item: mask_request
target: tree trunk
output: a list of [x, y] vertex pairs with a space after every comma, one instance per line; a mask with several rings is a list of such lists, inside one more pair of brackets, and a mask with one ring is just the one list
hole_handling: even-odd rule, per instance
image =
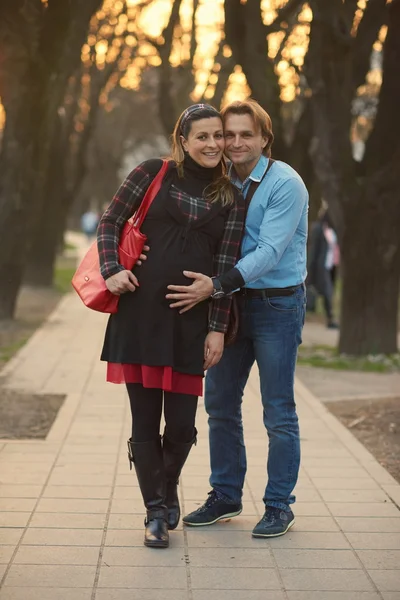
[[342, 243], [342, 291], [340, 352], [354, 355], [377, 354], [389, 354], [397, 352], [398, 311], [400, 260], [400, 241], [399, 237], [400, 225], [400, 203], [393, 191], [393, 177], [384, 170], [379, 176], [368, 178], [357, 200], [353, 197], [351, 206], [345, 207], [344, 217], [346, 225]]
[[26, 234], [25, 221], [27, 217], [25, 213], [25, 201], [30, 191], [29, 183], [26, 172], [32, 159], [32, 138], [37, 125], [31, 100], [28, 80], [15, 87], [15, 97], [2, 98], [8, 115], [3, 133], [2, 148], [0, 159], [0, 170], [2, 174], [0, 180], [0, 212], [1, 216], [0, 225], [1, 252], [0, 267], [0, 320], [9, 319], [14, 313], [18, 292], [22, 279], [22, 267], [28, 244], [28, 240]]
[[398, 107], [400, 102], [400, 82], [398, 74], [398, 67], [400, 60], [400, 0], [394, 0], [388, 9], [388, 32], [384, 48], [383, 77], [378, 109], [373, 131], [368, 140], [363, 167], [364, 177], [359, 199], [343, 206], [346, 227], [343, 243], [344, 273], [342, 307], [342, 325], [340, 341], [340, 351], [356, 354], [377, 353], [393, 353], [397, 351], [398, 313], [400, 270], [400, 119]]
[[[67, 3], [49, 1], [47, 6], [35, 0], [20, 2], [7, 2], [7, 20], [2, 19], [0, 10], [0, 35], [10, 43], [1, 66], [0, 91], [4, 99], [6, 122], [2, 148], [0, 186], [0, 206], [2, 217], [0, 224], [1, 251], [0, 256], [0, 276], [2, 283], [0, 295], [0, 319], [13, 318], [17, 297], [25, 266], [25, 260], [35, 220], [39, 214], [50, 160], [50, 152], [55, 129], [59, 120], [58, 110], [63, 100], [69, 76], [79, 63], [81, 47], [86, 37], [90, 19], [94, 11], [100, 6], [101, 0], [77, 0]], [[11, 24], [14, 28], [13, 33], [18, 32], [17, 36], [8, 38], [6, 29]], [[18, 35], [23, 49], [22, 53], [18, 43]], [[31, 46], [26, 50], [26, 37]]]
[[398, 108], [400, 101], [400, 82], [398, 76], [398, 65], [400, 61], [400, 39], [397, 33], [400, 26], [400, 0], [394, 0], [389, 6], [388, 32], [384, 48], [383, 79], [379, 100], [378, 112], [367, 147], [363, 175], [357, 178], [349, 141], [350, 133], [350, 106], [354, 88], [354, 79], [351, 67], [354, 59], [354, 42], [345, 26], [342, 1], [338, 0], [326, 3], [322, 0], [311, 0], [313, 18], [306, 69], [307, 78], [311, 87], [314, 125], [313, 160], [324, 197], [328, 202], [341, 240], [343, 284], [340, 339], [339, 346], [341, 352], [357, 355], [395, 352], [397, 347], [397, 312], [400, 270], [400, 197], [399, 193], [400, 135], [400, 118]]

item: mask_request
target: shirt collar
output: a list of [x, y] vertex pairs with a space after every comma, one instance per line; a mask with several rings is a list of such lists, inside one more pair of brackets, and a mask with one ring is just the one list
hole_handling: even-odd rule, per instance
[[236, 172], [233, 163], [230, 164], [229, 171], [229, 176], [233, 184], [239, 189], [243, 189], [247, 184], [251, 180], [255, 182], [260, 182], [262, 179], [265, 173], [269, 163], [269, 158], [263, 155], [262, 154], [259, 160], [248, 177], [243, 181], [241, 181]]

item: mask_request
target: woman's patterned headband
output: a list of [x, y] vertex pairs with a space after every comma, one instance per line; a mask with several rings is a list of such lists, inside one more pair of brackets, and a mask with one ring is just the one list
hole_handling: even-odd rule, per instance
[[195, 104], [187, 108], [182, 117], [180, 125], [181, 134], [183, 135], [184, 130], [185, 126], [192, 115], [197, 112], [206, 109], [208, 109], [214, 112], [216, 116], [220, 116], [219, 112], [213, 107], [207, 104], [199, 103], [200, 104]]

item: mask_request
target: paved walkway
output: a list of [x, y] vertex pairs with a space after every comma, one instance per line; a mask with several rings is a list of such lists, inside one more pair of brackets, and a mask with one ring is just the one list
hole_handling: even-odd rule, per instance
[[[39, 393], [63, 393], [67, 396], [46, 441], [0, 441], [0, 600], [246, 600], [399, 600], [400, 592], [400, 486], [298, 380], [296, 386], [302, 435], [302, 468], [297, 488], [296, 525], [286, 536], [268, 541], [251, 539], [250, 532], [262, 512], [262, 496], [265, 480], [266, 435], [262, 423], [256, 371], [252, 375], [245, 394], [244, 412], [249, 468], [241, 517], [204, 529], [180, 528], [171, 534], [171, 547], [167, 550], [151, 550], [143, 547], [143, 508], [134, 474], [129, 471], [125, 445], [129, 432], [129, 416], [123, 387], [104, 384], [104, 366], [97, 360], [105, 323], [105, 316], [86, 310], [75, 296], [67, 295], [52, 316], [5, 369], [9, 387]], [[180, 488], [184, 512], [191, 511], [203, 501], [209, 488], [209, 471], [206, 415], [201, 404], [198, 418], [199, 440], [186, 465]]]

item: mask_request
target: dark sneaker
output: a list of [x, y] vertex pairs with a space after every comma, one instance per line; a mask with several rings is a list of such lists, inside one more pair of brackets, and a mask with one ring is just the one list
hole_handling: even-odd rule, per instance
[[220, 497], [216, 491], [212, 490], [208, 495], [206, 502], [198, 509], [183, 518], [183, 523], [190, 526], [204, 526], [213, 524], [223, 519], [227, 519], [239, 515], [242, 511], [242, 504], [232, 504], [228, 503]]
[[283, 535], [290, 529], [295, 522], [295, 518], [293, 512], [290, 510], [286, 512], [278, 508], [267, 506], [264, 515], [253, 530], [252, 535], [254, 537], [275, 537]]

